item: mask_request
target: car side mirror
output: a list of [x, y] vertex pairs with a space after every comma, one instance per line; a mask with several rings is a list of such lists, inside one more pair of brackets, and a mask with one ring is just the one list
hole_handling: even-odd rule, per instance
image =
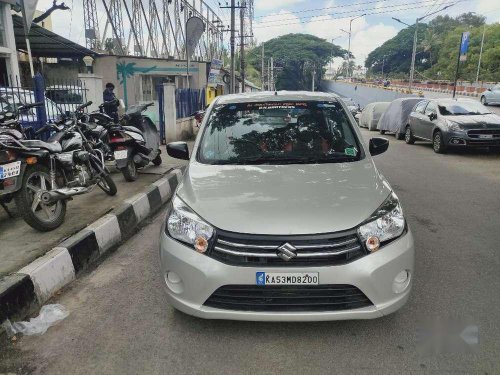
[[167, 144], [166, 148], [167, 152], [168, 155], [174, 158], [184, 160], [189, 160], [189, 150], [186, 142], [172, 142]]
[[431, 121], [435, 120], [437, 118], [437, 114], [435, 113], [430, 113], [428, 116]]
[[487, 91], [492, 91], [491, 88], [488, 88]]
[[372, 156], [378, 155], [385, 152], [388, 148], [389, 146], [389, 142], [386, 138], [378, 137], [374, 137], [376, 138], [371, 138], [369, 142], [369, 151]]

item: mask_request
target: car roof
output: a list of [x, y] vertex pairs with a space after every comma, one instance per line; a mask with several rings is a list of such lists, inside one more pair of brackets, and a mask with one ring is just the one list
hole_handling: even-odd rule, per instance
[[336, 100], [340, 97], [333, 93], [302, 91], [262, 91], [258, 92], [234, 94], [223, 95], [218, 97], [217, 104], [241, 103], [258, 102], [281, 101], [294, 101], [298, 100], [317, 101], [327, 101]]
[[447, 103], [466, 102], [471, 102], [480, 103], [476, 100], [475, 100], [468, 98], [437, 98], [435, 99], [430, 99], [430, 101], [442, 103]]

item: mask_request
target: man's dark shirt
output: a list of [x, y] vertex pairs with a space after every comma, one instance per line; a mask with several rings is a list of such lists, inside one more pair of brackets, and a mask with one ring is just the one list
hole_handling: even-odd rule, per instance
[[[106, 88], [103, 93], [103, 100], [106, 104], [104, 104], [104, 109], [105, 113], [111, 117], [116, 121], [118, 121], [118, 101], [116, 97], [116, 96], [112, 90]], [[110, 102], [112, 103], [107, 103], [105, 102]]]

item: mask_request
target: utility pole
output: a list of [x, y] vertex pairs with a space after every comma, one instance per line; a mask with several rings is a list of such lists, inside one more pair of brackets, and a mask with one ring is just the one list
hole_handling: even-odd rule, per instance
[[231, 0], [231, 20], [230, 43], [230, 57], [231, 55], [230, 62], [230, 92], [231, 94], [235, 92], [235, 36], [235, 0]]
[[271, 91], [273, 91], [275, 90], [274, 75], [274, 63], [273, 58], [272, 56], [270, 60], [271, 68], [271, 73], [270, 71], [271, 79]]
[[239, 6], [241, 5], [235, 6], [235, 0], [231, 0], [231, 6], [220, 6], [221, 10], [222, 9], [230, 8], [231, 12], [231, 16], [230, 37], [230, 93], [235, 93], [235, 47], [235, 10], [239, 8], [244, 8], [244, 6]]
[[[417, 37], [418, 23], [424, 19], [425, 18], [435, 14], [443, 11], [448, 8], [458, 3], [453, 3], [455, 4], [448, 5], [442, 8], [431, 13], [429, 13], [423, 16], [416, 19], [415, 25], [415, 29], [413, 43], [412, 57], [410, 75], [409, 88], [410, 92], [412, 90], [414, 74], [415, 64], [416, 53], [417, 41]], [[393, 17], [391, 18], [396, 21], [409, 27], [411, 27], [410, 25], [404, 22], [397, 18]]]
[[481, 43], [479, 58], [477, 70], [476, 79], [476, 83], [480, 82], [479, 81], [480, 66], [481, 62], [483, 49], [485, 34], [486, 26], [486, 22], [483, 27], [483, 31]]
[[416, 19], [414, 37], [413, 43], [412, 56], [410, 74], [409, 88], [410, 92], [411, 92], [413, 84], [415, 65], [416, 54], [417, 40], [417, 34], [419, 18]]
[[268, 60], [267, 78], [267, 88], [270, 92], [271, 88], [271, 64], [270, 66], [271, 59]]
[[264, 56], [264, 43], [262, 43], [261, 54], [261, 82], [262, 88], [261, 86], [261, 91], [264, 91]]
[[244, 32], [244, 28], [245, 6], [245, 1], [243, 1], [240, 10], [240, 74], [242, 83], [242, 87], [241, 92], [245, 92], [245, 43], [244, 39], [245, 37]]
[[356, 19], [360, 18], [366, 15], [367, 14], [363, 14], [361, 15], [350, 19], [349, 35], [348, 48], [348, 57], [347, 74], [347, 78], [350, 78], [350, 62], [351, 46], [351, 42], [352, 26], [352, 22]]
[[315, 90], [315, 84], [314, 86], [315, 76], [316, 73], [315, 68], [312, 72], [312, 87], [311, 91], [314, 92]]

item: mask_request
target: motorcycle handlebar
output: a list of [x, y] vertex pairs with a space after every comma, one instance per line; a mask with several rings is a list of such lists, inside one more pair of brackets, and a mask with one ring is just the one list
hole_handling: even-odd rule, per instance
[[21, 111], [33, 108], [44, 106], [44, 102], [34, 102], [36, 103], [31, 103], [23, 105], [18, 107], [18, 111]]
[[92, 101], [88, 101], [88, 102], [81, 105], [76, 108], [75, 112], [78, 111], [79, 111], [89, 106], [93, 103]]
[[34, 132], [35, 135], [39, 135], [44, 132], [50, 129], [51, 127], [52, 126], [48, 124], [46, 125], [45, 125], [40, 128]]

